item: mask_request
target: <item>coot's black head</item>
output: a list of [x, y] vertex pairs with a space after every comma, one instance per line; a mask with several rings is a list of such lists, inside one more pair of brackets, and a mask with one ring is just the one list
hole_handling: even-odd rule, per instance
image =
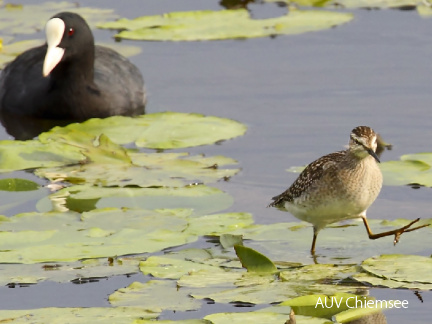
[[91, 31], [85, 20], [77, 14], [69, 12], [63, 12], [55, 15], [48, 21], [45, 28], [47, 41], [47, 51], [44, 62], [43, 69], [43, 75], [48, 76], [56, 67], [61, 62], [72, 62], [76, 61], [79, 64], [87, 63], [93, 65], [94, 59], [94, 39]]

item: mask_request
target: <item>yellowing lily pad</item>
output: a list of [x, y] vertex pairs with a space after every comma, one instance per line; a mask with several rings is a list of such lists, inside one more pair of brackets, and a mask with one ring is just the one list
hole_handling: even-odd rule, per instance
[[157, 16], [143, 16], [133, 20], [123, 19], [113, 22], [97, 25], [101, 28], [123, 30], [115, 37], [138, 40], [169, 41], [189, 41], [263, 37], [284, 34], [296, 34], [330, 28], [348, 22], [354, 17], [350, 14], [325, 11], [308, 11], [292, 10], [285, 16], [267, 19], [251, 19], [247, 10], [242, 9], [236, 10], [208, 11], [175, 12]]
[[417, 6], [417, 10], [420, 16], [425, 18], [429, 18], [432, 17], [432, 6], [428, 6], [423, 4]]

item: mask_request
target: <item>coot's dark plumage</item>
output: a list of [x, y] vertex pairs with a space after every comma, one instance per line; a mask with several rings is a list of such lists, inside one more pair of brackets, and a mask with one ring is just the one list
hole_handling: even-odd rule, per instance
[[74, 13], [62, 12], [52, 17], [47, 23], [46, 28], [47, 44], [27, 51], [19, 56], [4, 69], [0, 76], [0, 109], [2, 113], [44, 118], [83, 120], [94, 117], [106, 117], [114, 115], [136, 115], [144, 113], [145, 99], [144, 84], [142, 76], [138, 69], [130, 61], [111, 49], [94, 45], [94, 39], [91, 30], [83, 18]]

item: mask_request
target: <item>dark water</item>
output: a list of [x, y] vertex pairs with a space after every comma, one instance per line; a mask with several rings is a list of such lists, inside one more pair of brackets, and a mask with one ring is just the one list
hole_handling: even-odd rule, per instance
[[[249, 125], [246, 136], [217, 145], [190, 149], [191, 153], [220, 154], [238, 159], [242, 171], [228, 182], [216, 184], [236, 199], [230, 210], [252, 212], [257, 223], [295, 221], [289, 214], [265, 208], [271, 197], [286, 189], [297, 175], [285, 172], [288, 167], [303, 165], [326, 153], [340, 149], [347, 144], [350, 130], [359, 125], [369, 125], [382, 134], [385, 139], [393, 144], [393, 150], [385, 153], [382, 160], [393, 160], [406, 153], [431, 152], [432, 94], [431, 88], [432, 60], [432, 19], [423, 19], [414, 11], [384, 10], [354, 10], [355, 19], [350, 23], [334, 29], [295, 36], [229, 41], [177, 43], [147, 42], [124, 42], [142, 47], [142, 53], [131, 59], [144, 74], [149, 95], [148, 113], [164, 111], [195, 112], [235, 119]], [[135, 275], [131, 278], [118, 277], [82, 285], [44, 283], [26, 288], [0, 288], [0, 308], [4, 309], [52, 306], [108, 306], [107, 296], [115, 290], [137, 280], [147, 280], [142, 275]], [[415, 190], [408, 187], [386, 187], [368, 212], [369, 218], [431, 218], [430, 188]], [[81, 5], [115, 9], [119, 14], [128, 18], [180, 10], [221, 9], [216, 0], [158, 0], [110, 2], [102, 1], [80, 1]], [[389, 323], [429, 323], [432, 293], [423, 293], [423, 303], [409, 290], [373, 289], [370, 294], [380, 299], [409, 299], [409, 309], [385, 311]], [[207, 306], [204, 311], [164, 315], [169, 319], [194, 318], [220, 311], [237, 311], [231, 306]], [[278, 15], [286, 10], [274, 4], [256, 4], [250, 7], [255, 17]], [[112, 41], [110, 31], [95, 31], [96, 40]], [[9, 138], [6, 134], [0, 132], [0, 139]], [[21, 207], [25, 212], [29, 204]]]

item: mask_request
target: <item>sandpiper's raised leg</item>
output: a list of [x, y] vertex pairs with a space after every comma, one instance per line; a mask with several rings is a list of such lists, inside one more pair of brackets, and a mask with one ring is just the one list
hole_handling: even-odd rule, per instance
[[394, 244], [395, 245], [399, 242], [400, 236], [404, 233], [413, 231], [422, 228], [429, 226], [429, 224], [427, 224], [419, 226], [413, 228], [409, 228], [414, 224], [416, 223], [421, 219], [419, 218], [418, 218], [408, 224], [407, 225], [397, 229], [389, 231], [379, 233], [375, 234], [372, 232], [367, 221], [367, 217], [362, 217], [363, 222], [367, 231], [369, 238], [370, 239], [374, 240], [379, 238], [388, 236], [395, 235]]

